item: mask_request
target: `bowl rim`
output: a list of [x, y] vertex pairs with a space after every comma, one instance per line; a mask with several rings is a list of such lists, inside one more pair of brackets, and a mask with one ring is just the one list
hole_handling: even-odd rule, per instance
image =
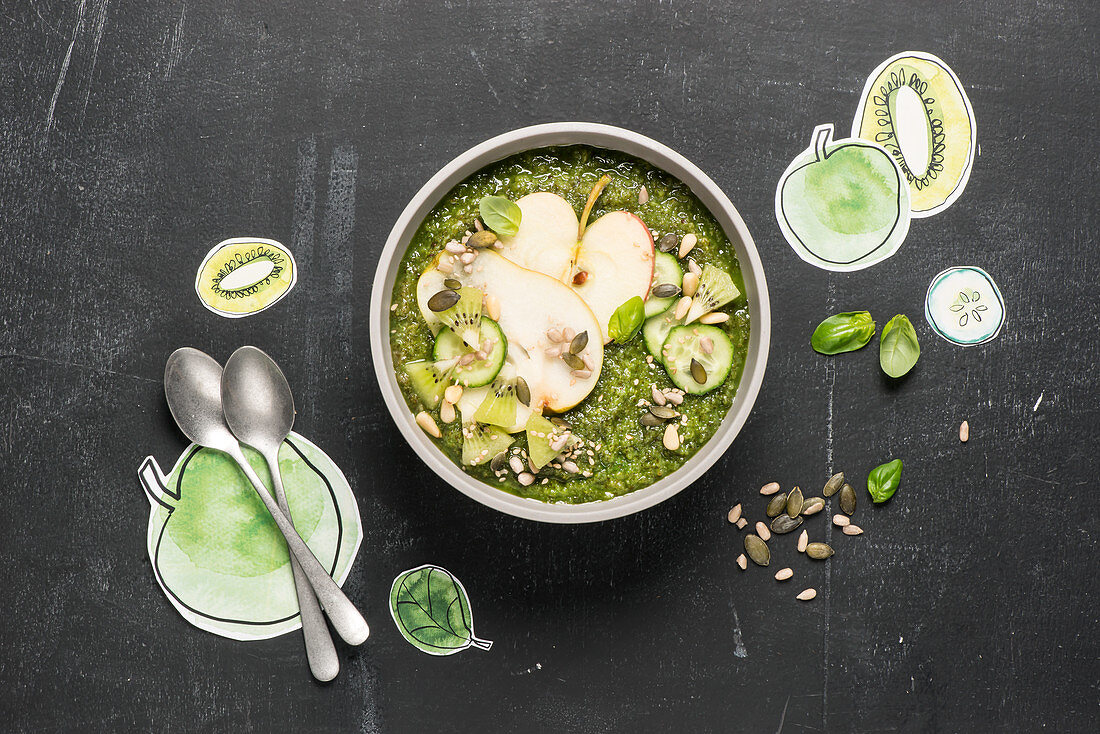
[[[623, 517], [656, 505], [685, 489], [716, 463], [740, 432], [750, 414], [761, 387], [770, 347], [771, 318], [769, 295], [761, 259], [747, 226], [730, 200], [706, 173], [673, 149], [639, 133], [606, 124], [583, 122], [553, 122], [518, 128], [493, 137], [463, 152], [444, 166], [419, 189], [396, 220], [380, 256], [372, 288], [369, 319], [372, 358], [378, 383], [389, 411], [400, 432], [422, 461], [447, 483], [473, 499], [493, 509], [521, 518], [550, 523], [589, 523]], [[392, 292], [400, 262], [423, 218], [460, 182], [485, 166], [517, 153], [537, 148], [568, 145], [589, 145], [635, 156], [681, 180], [714, 216], [733, 245], [741, 265], [750, 314], [750, 339], [741, 381], [731, 407], [711, 438], [677, 470], [648, 486], [611, 499], [579, 504], [560, 504], [519, 497], [472, 478], [448, 458], [416, 423], [397, 384], [388, 335]]]

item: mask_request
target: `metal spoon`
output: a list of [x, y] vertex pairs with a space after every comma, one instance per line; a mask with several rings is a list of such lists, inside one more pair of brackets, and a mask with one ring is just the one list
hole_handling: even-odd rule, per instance
[[370, 635], [368, 625], [359, 612], [311, 552], [248, 463], [225, 421], [221, 403], [221, 366], [212, 358], [201, 351], [186, 347], [177, 350], [169, 357], [165, 370], [165, 394], [173, 417], [183, 433], [196, 444], [224, 452], [234, 459], [254, 487], [285, 539], [290, 552], [299, 562], [320, 603], [325, 610], [338, 634], [350, 644], [359, 645]]
[[[224, 417], [233, 434], [243, 443], [259, 451], [267, 463], [273, 480], [274, 492], [280, 510], [293, 522], [281, 477], [278, 457], [281, 446], [293, 426], [295, 413], [291, 389], [281, 370], [269, 356], [255, 347], [245, 346], [236, 350], [227, 361], [221, 377], [221, 398]], [[296, 559], [292, 555], [290, 559], [298, 601], [307, 656], [313, 676], [322, 682], [331, 680], [339, 673], [339, 659], [316, 597]]]

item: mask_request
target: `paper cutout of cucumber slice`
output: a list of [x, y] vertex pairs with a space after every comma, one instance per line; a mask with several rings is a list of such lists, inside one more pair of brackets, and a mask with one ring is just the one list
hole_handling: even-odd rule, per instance
[[1002, 294], [991, 276], [981, 268], [973, 266], [960, 266], [946, 269], [933, 278], [926, 294], [925, 309], [926, 320], [936, 333], [949, 342], [962, 346], [973, 346], [991, 341], [1001, 332], [1005, 319], [1005, 308]]

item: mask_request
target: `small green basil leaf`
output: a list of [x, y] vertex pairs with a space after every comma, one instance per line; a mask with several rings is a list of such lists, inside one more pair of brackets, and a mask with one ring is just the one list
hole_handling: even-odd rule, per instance
[[896, 459], [879, 466], [872, 470], [868, 478], [867, 487], [874, 503], [882, 503], [890, 499], [899, 487], [903, 461]]
[[915, 329], [907, 317], [899, 314], [894, 317], [887, 323], [882, 332], [880, 344], [880, 364], [883, 371], [891, 377], [898, 378], [909, 372], [916, 363], [920, 354], [920, 348]]
[[521, 220], [522, 213], [517, 204], [502, 196], [487, 195], [480, 200], [479, 207], [481, 218], [486, 227], [499, 235], [512, 236], [517, 233]]
[[619, 343], [625, 343], [631, 340], [642, 327], [644, 320], [644, 302], [636, 295], [618, 307], [609, 320], [608, 331], [608, 337]]
[[826, 319], [815, 329], [811, 339], [811, 344], [814, 350], [823, 354], [830, 355], [858, 350], [866, 345], [875, 334], [876, 325], [868, 311], [839, 313]]

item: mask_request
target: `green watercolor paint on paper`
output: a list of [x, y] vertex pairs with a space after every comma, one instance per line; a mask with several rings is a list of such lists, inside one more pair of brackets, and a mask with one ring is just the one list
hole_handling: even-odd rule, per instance
[[446, 569], [432, 565], [423, 565], [400, 574], [394, 581], [390, 593], [390, 611], [398, 630], [407, 641], [422, 652], [437, 656], [450, 655], [472, 646], [484, 650], [490, 649], [493, 643], [476, 637], [473, 632], [473, 620], [467, 593], [460, 581]]

